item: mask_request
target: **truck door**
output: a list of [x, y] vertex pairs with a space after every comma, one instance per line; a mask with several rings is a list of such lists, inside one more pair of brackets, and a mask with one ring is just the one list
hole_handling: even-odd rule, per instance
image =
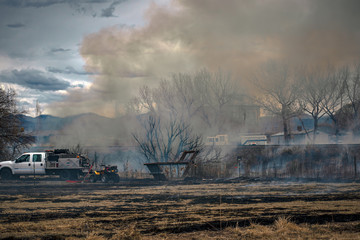
[[44, 158], [43, 154], [39, 153], [35, 153], [33, 154], [32, 154], [33, 170], [33, 174], [35, 170], [35, 174], [45, 174], [45, 165]]
[[15, 160], [14, 169], [15, 170], [14, 173], [17, 174], [29, 174], [33, 173], [33, 169], [32, 164], [30, 161], [30, 154], [24, 154]]

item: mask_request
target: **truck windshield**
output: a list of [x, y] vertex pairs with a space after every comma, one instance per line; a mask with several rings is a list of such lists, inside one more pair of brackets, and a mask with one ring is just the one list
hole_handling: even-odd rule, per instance
[[17, 158], [15, 162], [18, 163], [25, 162], [29, 162], [30, 160], [30, 155], [26, 154], [27, 155], [23, 155], [18, 158]]

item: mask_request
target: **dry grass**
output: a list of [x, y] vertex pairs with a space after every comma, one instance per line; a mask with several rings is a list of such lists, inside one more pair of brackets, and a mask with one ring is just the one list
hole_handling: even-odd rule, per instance
[[[346, 232], [339, 231], [333, 231], [337, 224], [330, 223], [322, 225], [297, 224], [293, 222], [287, 217], [279, 217], [274, 223], [274, 224], [266, 226], [258, 224], [252, 223], [249, 227], [241, 228], [238, 227], [226, 229], [230, 232], [235, 233], [242, 239], [360, 239], [359, 228], [357, 232], [350, 231]], [[359, 223], [358, 221], [357, 225], [360, 226]]]
[[36, 186], [32, 191], [7, 194], [0, 190], [0, 239], [8, 238], [31, 239], [198, 239], [360, 239], [360, 183], [330, 184], [311, 183], [307, 184], [259, 183], [254, 184], [242, 183], [225, 184], [165, 185], [156, 186], [88, 185], [70, 185], [72, 189], [66, 187], [55, 189], [51, 186]]
[[114, 240], [118, 239], [119, 240], [141, 240], [142, 238], [140, 232], [136, 229], [135, 225], [131, 225], [129, 228], [121, 231], [117, 231], [113, 236], [112, 239]]
[[288, 217], [279, 217], [274, 223], [273, 225], [266, 226], [258, 224], [252, 223], [249, 227], [240, 229], [241, 228], [235, 228], [234, 231], [238, 233], [242, 238], [249, 239], [304, 239], [304, 236], [306, 236], [311, 232], [306, 225], [302, 226], [296, 224], [290, 221]]

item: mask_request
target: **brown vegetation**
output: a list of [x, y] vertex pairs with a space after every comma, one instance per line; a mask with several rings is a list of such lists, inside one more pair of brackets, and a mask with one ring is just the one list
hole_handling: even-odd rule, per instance
[[[289, 179], [314, 179], [318, 180], [331, 179], [356, 180], [360, 174], [359, 170], [360, 158], [359, 152], [360, 148], [360, 144], [325, 144], [323, 145], [302, 145], [280, 146], [240, 146], [227, 156], [226, 161], [226, 165], [223, 177], [232, 177], [240, 175], [242, 177], [257, 177], [265, 179], [272, 179], [276, 178]], [[241, 172], [234, 168], [240, 166]]]
[[33, 183], [29, 181], [2, 183], [0, 190], [0, 239], [124, 239], [269, 239], [318, 238], [357, 239], [360, 232], [360, 192], [359, 183], [299, 183], [271, 182], [191, 183], [160, 183], [142, 180], [137, 182], [124, 182], [118, 185], [111, 185], [78, 183], [48, 182], [40, 181]]

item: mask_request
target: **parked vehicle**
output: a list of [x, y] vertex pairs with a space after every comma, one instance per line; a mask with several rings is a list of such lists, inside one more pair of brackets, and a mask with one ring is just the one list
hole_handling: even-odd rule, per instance
[[93, 183], [97, 181], [100, 181], [104, 183], [110, 182], [114, 182], [115, 183], [119, 182], [120, 178], [118, 174], [118, 171], [117, 166], [103, 165], [101, 165], [99, 170], [91, 171], [89, 180]]
[[81, 176], [85, 176], [89, 172], [90, 166], [90, 162], [88, 158], [84, 156], [78, 154], [72, 153], [67, 149], [57, 149], [53, 150], [49, 150], [44, 152], [28, 152], [23, 154], [19, 157], [14, 160], [10, 161], [6, 161], [0, 162], [0, 173], [1, 179], [6, 180], [15, 179], [21, 176], [32, 175], [59, 175], [61, 179], [66, 180], [77, 180]]

